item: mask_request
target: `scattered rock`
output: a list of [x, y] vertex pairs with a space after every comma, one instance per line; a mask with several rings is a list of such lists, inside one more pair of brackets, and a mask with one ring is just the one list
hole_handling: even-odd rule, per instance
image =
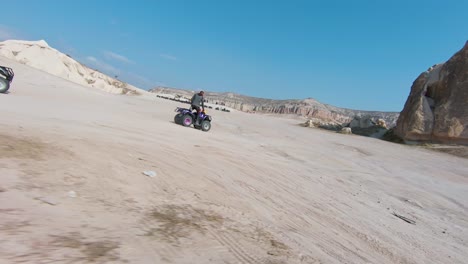
[[143, 171], [143, 174], [149, 177], [156, 177], [157, 173], [154, 171]]
[[357, 135], [366, 136], [376, 138], [382, 138], [384, 134], [388, 131], [386, 121], [382, 118], [377, 118], [367, 115], [365, 116], [355, 116], [351, 122], [345, 126], [351, 128], [353, 133]]
[[365, 116], [363, 117], [359, 116], [355, 116], [351, 122], [349, 123], [349, 127], [354, 128], [358, 127], [359, 128], [367, 128], [371, 127], [375, 125], [375, 123], [370, 116]]
[[340, 133], [345, 134], [352, 134], [352, 129], [349, 127], [345, 127], [343, 128], [342, 128]]
[[315, 123], [315, 125], [320, 128], [333, 131], [342, 131], [340, 130], [344, 127], [340, 124], [335, 122], [319, 122]]
[[388, 128], [385, 120], [380, 118], [378, 119], [377, 120], [376, 125], [384, 128]]
[[404, 216], [397, 214], [394, 212], [393, 211], [393, 215], [406, 222], [414, 225], [417, 223], [415, 221], [408, 218]]
[[421, 208], [422, 209], [424, 208], [421, 203], [417, 201], [411, 200], [404, 198], [403, 197], [403, 201], [405, 201], [405, 202], [417, 207]]
[[307, 120], [304, 124], [305, 127], [311, 127], [311, 128], [315, 127], [315, 126], [312, 120]]
[[68, 194], [69, 197], [72, 198], [76, 198], [77, 196], [76, 192], [74, 191], [69, 191]]
[[58, 202], [57, 202], [53, 199], [49, 197], [36, 197], [38, 198], [34, 198], [37, 200], [47, 204], [52, 205], [54, 206], [58, 204]]

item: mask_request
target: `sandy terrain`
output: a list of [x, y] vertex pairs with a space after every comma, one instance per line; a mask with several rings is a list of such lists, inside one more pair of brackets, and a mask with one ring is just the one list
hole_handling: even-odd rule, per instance
[[[0, 65], [13, 66], [16, 76], [9, 94], [0, 95], [0, 263], [326, 263], [466, 263], [468, 256], [468, 160], [443, 153], [358, 136], [338, 134], [317, 129], [308, 129], [297, 125], [297, 120], [235, 112], [210, 111], [214, 118], [212, 130], [207, 133], [173, 124], [174, 109], [181, 104], [147, 95], [130, 97], [109, 94], [92, 88], [86, 88], [0, 57]], [[415, 220], [415, 224], [408, 223], [397, 217], [393, 213]], [[149, 170], [156, 172], [156, 177], [148, 177], [141, 172]]]

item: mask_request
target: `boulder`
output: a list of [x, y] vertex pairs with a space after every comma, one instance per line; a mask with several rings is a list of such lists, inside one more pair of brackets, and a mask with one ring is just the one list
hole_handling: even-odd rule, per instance
[[379, 119], [381, 118], [377, 119], [376, 125], [380, 127], [388, 129], [386, 128], [388, 128], [386, 124], [386, 121], [383, 119]]
[[362, 117], [359, 116], [355, 116], [351, 121], [349, 125], [349, 127], [354, 128], [368, 128], [374, 126], [375, 124], [370, 116], [366, 116]]
[[416, 141], [440, 143], [449, 143], [468, 144], [468, 41], [464, 47], [450, 58], [447, 62], [433, 66], [419, 76], [414, 82], [403, 110], [398, 118], [395, 130], [396, 135], [407, 141]]
[[307, 120], [304, 124], [305, 127], [315, 127], [315, 126], [312, 120]]
[[341, 129], [340, 133], [345, 134], [352, 134], [352, 129], [349, 127], [345, 127]]

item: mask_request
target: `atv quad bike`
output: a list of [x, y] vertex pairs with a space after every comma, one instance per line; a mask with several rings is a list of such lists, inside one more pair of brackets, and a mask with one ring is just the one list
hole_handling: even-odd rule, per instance
[[8, 67], [2, 66], [0, 66], [0, 93], [4, 93], [7, 92], [13, 79], [14, 75], [14, 73], [12, 69]]
[[196, 119], [197, 113], [198, 112], [185, 108], [177, 107], [174, 111], [179, 113], [175, 115], [174, 120], [175, 123], [178, 124], [188, 127], [192, 125], [193, 124], [195, 129], [201, 129], [201, 130], [206, 132], [210, 130], [211, 126], [212, 117], [210, 115], [206, 115], [205, 111], [202, 112], [200, 116], [200, 120], [199, 125], [198, 125], [194, 123]]

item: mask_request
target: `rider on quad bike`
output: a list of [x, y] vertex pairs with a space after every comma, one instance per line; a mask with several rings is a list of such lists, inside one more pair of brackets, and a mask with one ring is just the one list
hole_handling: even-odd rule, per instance
[[200, 117], [201, 113], [205, 111], [204, 108], [204, 91], [200, 91], [199, 93], [194, 94], [192, 98], [191, 99], [191, 109], [196, 109], [197, 113], [196, 119], [195, 121], [195, 125], [198, 126], [200, 125]]

